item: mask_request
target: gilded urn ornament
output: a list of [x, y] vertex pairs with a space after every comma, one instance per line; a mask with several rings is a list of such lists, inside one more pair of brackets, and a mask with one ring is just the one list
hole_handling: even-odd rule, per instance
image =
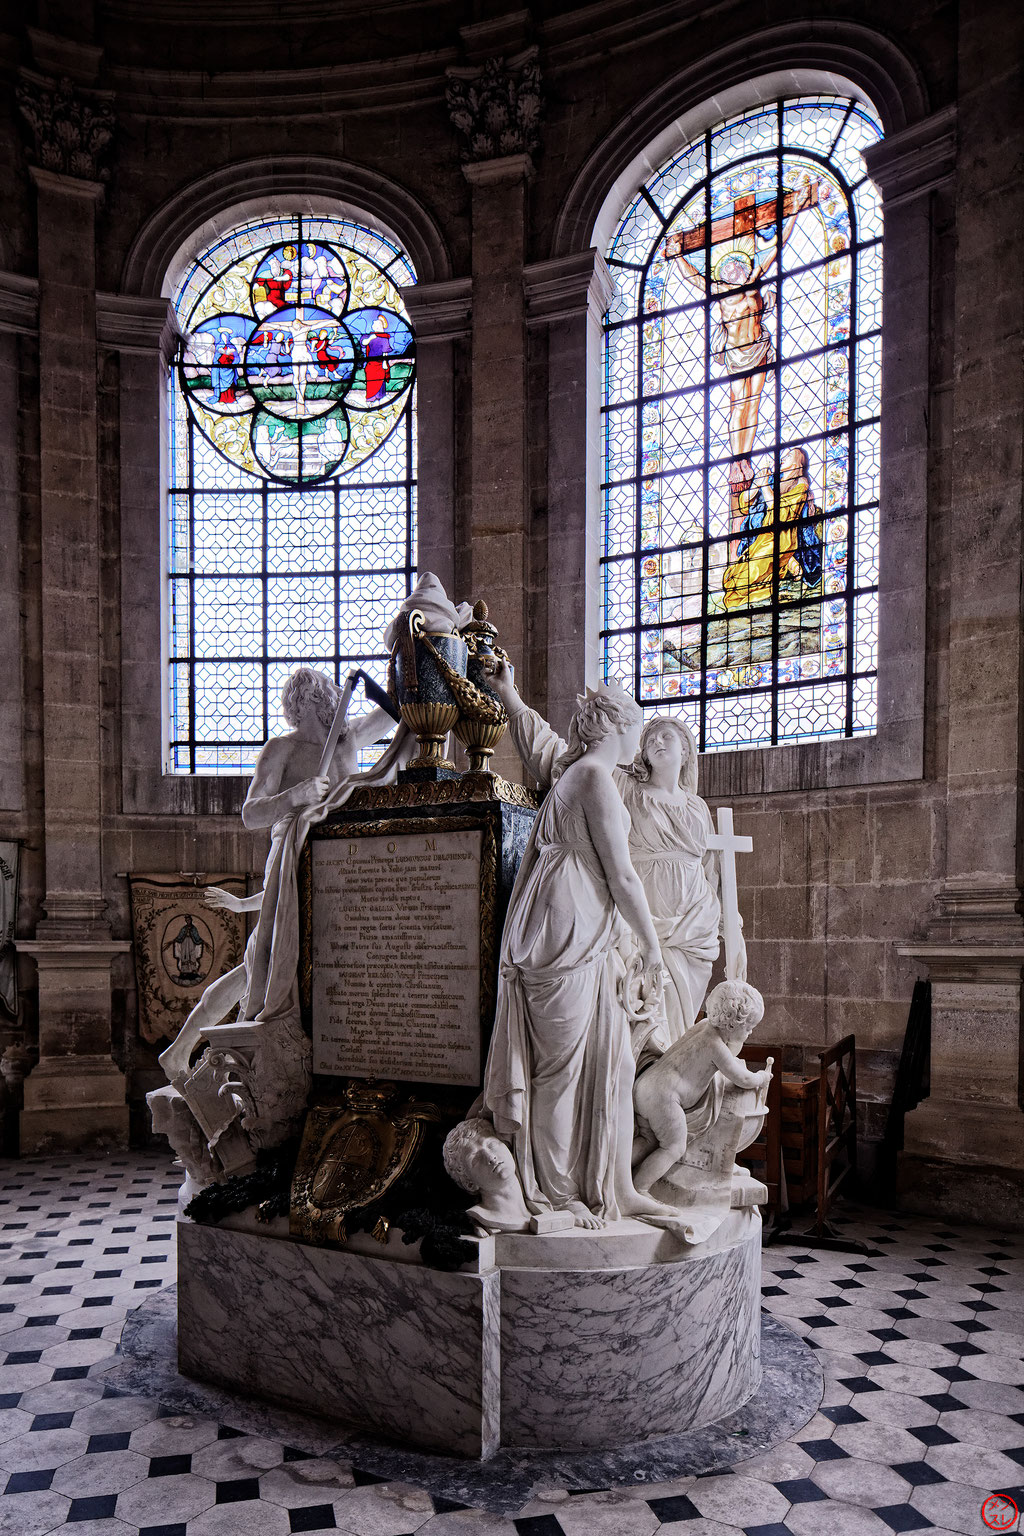
[[467, 751], [471, 772], [487, 772], [492, 754], [505, 732], [508, 718], [505, 708], [490, 686], [487, 665], [489, 660], [508, 661], [507, 654], [497, 643], [497, 630], [489, 620], [487, 604], [482, 599], [474, 605], [472, 620], [460, 630], [468, 645], [467, 679], [473, 691], [462, 690], [462, 711], [453, 731]]
[[420, 750], [408, 766], [412, 768], [455, 768], [444, 755], [445, 738], [455, 725], [460, 713], [459, 702], [453, 690], [453, 684], [465, 683], [468, 654], [467, 642], [457, 633], [428, 633], [422, 611], [413, 609], [405, 615], [392, 652], [392, 692], [399, 706], [403, 720], [416, 734]]

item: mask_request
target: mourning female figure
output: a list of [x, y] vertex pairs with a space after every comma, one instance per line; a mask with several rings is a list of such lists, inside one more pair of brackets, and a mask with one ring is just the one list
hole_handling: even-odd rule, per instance
[[[660, 945], [665, 973], [665, 1020], [662, 1033], [649, 1040], [652, 1050], [664, 1050], [692, 1026], [700, 1011], [719, 946], [721, 915], [717, 862], [707, 843], [713, 829], [709, 810], [697, 793], [697, 754], [695, 741], [684, 721], [657, 715], [643, 726], [637, 758], [627, 766], [613, 769], [613, 778], [630, 819], [629, 848], [632, 862], [643, 884]], [[524, 765], [545, 785], [550, 783], [555, 762], [567, 747], [554, 730], [519, 698], [508, 667], [498, 664], [490, 683], [509, 713], [509, 734]]]
[[503, 935], [496, 1019], [478, 1112], [490, 1117], [499, 1136], [511, 1145], [528, 1207], [535, 1212], [569, 1210], [579, 1226], [597, 1227], [623, 1216], [662, 1216], [665, 1207], [635, 1191], [631, 1177], [633, 1058], [628, 1020], [618, 988], [626, 970], [621, 952], [632, 929], [648, 987], [658, 986], [662, 955], [643, 889], [629, 859], [629, 819], [612, 777], [617, 762], [632, 759], [640, 739], [641, 713], [635, 702], [618, 686], [608, 683], [580, 698], [567, 745], [550, 767], [551, 790], [537, 816], [513, 893]]

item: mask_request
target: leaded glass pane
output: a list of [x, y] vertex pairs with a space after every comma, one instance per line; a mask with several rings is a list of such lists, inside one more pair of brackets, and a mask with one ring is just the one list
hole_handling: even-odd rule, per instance
[[606, 321], [603, 635], [605, 676], [629, 677], [645, 710], [684, 711], [705, 751], [861, 734], [874, 728], [878, 546], [878, 436], [881, 360], [881, 208], [876, 190], [866, 177], [860, 151], [880, 137], [879, 121], [863, 104], [827, 97], [803, 97], [763, 106], [716, 126], [651, 178], [627, 209], [608, 253], [620, 289]]
[[412, 584], [415, 560], [415, 354], [412, 328], [399, 289], [416, 281], [409, 259], [388, 237], [348, 220], [293, 215], [251, 221], [225, 235], [198, 257], [181, 280], [174, 301], [183, 342], [170, 385], [168, 576], [170, 771], [177, 773], [248, 773], [269, 731], [282, 729], [277, 699], [288, 672], [303, 662], [320, 667], [340, 681], [356, 665], [384, 681], [383, 627]]

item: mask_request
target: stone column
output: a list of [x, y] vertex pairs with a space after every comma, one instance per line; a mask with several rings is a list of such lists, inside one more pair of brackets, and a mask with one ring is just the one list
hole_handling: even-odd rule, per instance
[[553, 725], [564, 734], [575, 708], [575, 698], [585, 684], [594, 684], [600, 675], [598, 646], [600, 578], [599, 555], [600, 510], [602, 321], [615, 292], [613, 279], [601, 254], [594, 249], [531, 265], [526, 270], [527, 326], [547, 328], [548, 372], [547, 691], [540, 705]]
[[21, 1152], [94, 1145], [126, 1146], [128, 1127], [124, 1077], [111, 1058], [111, 961], [131, 945], [111, 939], [102, 891], [101, 700], [99, 644], [99, 530], [96, 371], [95, 216], [103, 190], [97, 159], [111, 136], [112, 117], [106, 100], [25, 72], [18, 100], [34, 134], [37, 164], [30, 169], [37, 193], [39, 308], [42, 669], [44, 760], [45, 916], [31, 941], [19, 941], [18, 949], [36, 959], [39, 982], [40, 1062], [26, 1083], [21, 1128]]
[[413, 323], [416, 346], [418, 400], [417, 405], [417, 564], [419, 571], [433, 571], [456, 601], [463, 595], [457, 588], [456, 552], [456, 459], [455, 414], [456, 390], [456, 346], [469, 335], [472, 304], [472, 281], [465, 278], [404, 288], [401, 293]]
[[931, 1096], [907, 1117], [899, 1183], [905, 1206], [1005, 1225], [1024, 1225], [1024, 1120], [1021, 1115], [1021, 985], [1024, 933], [1020, 911], [1020, 843], [1022, 486], [1021, 421], [1024, 405], [1020, 352], [1024, 328], [1024, 290], [1020, 282], [1019, 233], [1024, 217], [1024, 189], [1019, 178], [1024, 100], [1017, 63], [1024, 40], [1024, 18], [1007, 5], [1001, 26], [966, 9], [961, 16], [959, 135], [955, 182], [956, 241], [951, 490], [948, 733], [945, 744], [946, 818], [945, 876], [925, 941], [900, 948], [931, 974], [932, 988]]

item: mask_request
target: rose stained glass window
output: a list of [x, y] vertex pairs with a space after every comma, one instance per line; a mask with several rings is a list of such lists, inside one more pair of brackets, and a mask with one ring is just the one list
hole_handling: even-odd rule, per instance
[[170, 465], [168, 551], [169, 688], [169, 768], [177, 774], [248, 773], [265, 738], [282, 730], [278, 701], [284, 680], [297, 664], [314, 664], [341, 682], [355, 666], [385, 682], [382, 630], [415, 580], [415, 363], [413, 334], [400, 289], [416, 281], [409, 259], [389, 237], [348, 220], [296, 215], [253, 220], [226, 234], [194, 260], [178, 286], [173, 302], [183, 340], [170, 380]]
[[882, 135], [877, 117], [863, 104], [823, 97], [786, 100], [751, 110], [704, 133], [641, 187], [623, 216], [607, 257], [618, 291], [605, 324], [602, 649], [605, 675], [628, 679], [644, 709], [683, 715], [705, 752], [858, 735], [875, 729], [882, 248], [881, 203], [859, 153]]

